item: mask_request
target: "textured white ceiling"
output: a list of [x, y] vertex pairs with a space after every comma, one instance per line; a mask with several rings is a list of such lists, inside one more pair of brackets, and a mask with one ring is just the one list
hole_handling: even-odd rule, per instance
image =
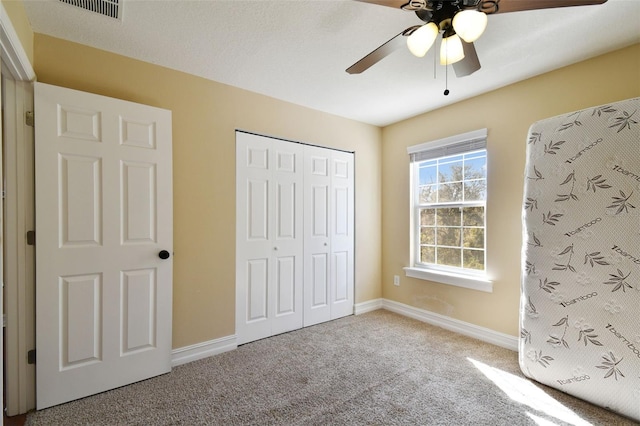
[[349, 0], [199, 0], [122, 0], [122, 20], [118, 21], [53, 0], [23, 0], [34, 32], [50, 35], [192, 74], [311, 108], [368, 123], [383, 126], [594, 56], [640, 42], [640, 0], [610, 0], [602, 5], [541, 10], [491, 15], [484, 35], [475, 44], [483, 68], [469, 77], [456, 78], [450, 66], [448, 73], [449, 96], [444, 96], [446, 67], [434, 66], [433, 47], [425, 58], [415, 58], [405, 48], [397, 51], [362, 74], [349, 76], [344, 69], [407, 27], [422, 23], [413, 13]]

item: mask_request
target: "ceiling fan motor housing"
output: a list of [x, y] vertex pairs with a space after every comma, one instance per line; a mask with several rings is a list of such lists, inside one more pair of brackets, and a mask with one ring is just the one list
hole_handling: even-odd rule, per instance
[[415, 11], [418, 18], [425, 22], [433, 22], [439, 27], [440, 31], [445, 31], [451, 27], [452, 18], [460, 10], [459, 0], [454, 0], [448, 1], [429, 2], [434, 3], [434, 7], [431, 9], [423, 9]]
[[[444, 31], [451, 27], [452, 18], [458, 11], [469, 9], [478, 9], [478, 6], [481, 2], [481, 0], [429, 0], [424, 3], [425, 7], [415, 10], [416, 15], [424, 22], [435, 22], [439, 27], [440, 31]], [[411, 1], [408, 5], [412, 4]]]
[[411, 0], [401, 7], [403, 10], [414, 11], [426, 10], [431, 11], [441, 8], [446, 5], [453, 5], [460, 9], [480, 9], [480, 4], [488, 1], [491, 3], [496, 3], [500, 0]]

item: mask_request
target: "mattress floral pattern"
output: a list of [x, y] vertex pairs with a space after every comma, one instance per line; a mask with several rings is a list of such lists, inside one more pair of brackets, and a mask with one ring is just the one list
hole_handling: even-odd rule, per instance
[[519, 360], [524, 374], [542, 383], [640, 421], [640, 97], [610, 104], [594, 107], [537, 122], [531, 126], [528, 137], [523, 208], [523, 254], [520, 321]]

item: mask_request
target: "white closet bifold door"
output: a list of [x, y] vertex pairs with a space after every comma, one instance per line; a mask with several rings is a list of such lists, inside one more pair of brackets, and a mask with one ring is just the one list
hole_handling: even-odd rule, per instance
[[302, 255], [303, 251], [302, 212], [302, 145], [237, 131], [236, 136], [237, 171], [236, 176], [237, 195], [236, 264], [236, 329], [238, 344], [244, 343], [302, 327]]
[[236, 131], [236, 216], [236, 331], [238, 344], [244, 343], [352, 314], [354, 302], [354, 154], [300, 144]]
[[331, 314], [331, 320], [353, 314], [354, 302], [354, 244], [355, 240], [354, 229], [354, 154], [338, 151], [332, 151], [331, 164], [331, 213], [331, 290], [330, 294]]
[[353, 154], [318, 147], [306, 146], [304, 154], [304, 315], [304, 325], [308, 326], [352, 314], [354, 301], [354, 165]]
[[304, 160], [304, 290], [304, 326], [309, 326], [330, 320], [331, 316], [331, 184], [331, 150], [310, 146], [306, 146]]

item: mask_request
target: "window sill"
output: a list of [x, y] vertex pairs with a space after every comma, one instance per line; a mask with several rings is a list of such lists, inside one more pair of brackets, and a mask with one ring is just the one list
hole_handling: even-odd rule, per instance
[[484, 277], [430, 270], [412, 267], [405, 267], [404, 270], [406, 276], [419, 279], [456, 286], [485, 292], [492, 293], [493, 289], [493, 283]]

